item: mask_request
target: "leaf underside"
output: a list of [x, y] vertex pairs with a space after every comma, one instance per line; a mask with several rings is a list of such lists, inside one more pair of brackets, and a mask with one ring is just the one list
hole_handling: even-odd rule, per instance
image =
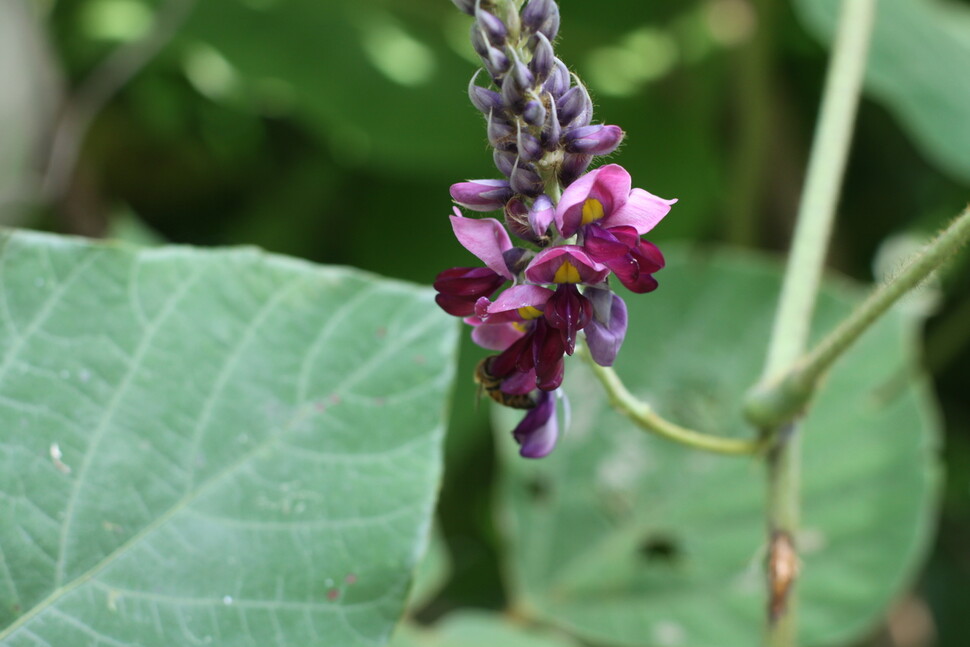
[[434, 307], [430, 291], [340, 268], [323, 268], [250, 249], [203, 251], [178, 247], [144, 250], [37, 234], [5, 232], [0, 255], [0, 493], [0, 644], [5, 647], [123, 645], [146, 647], [202, 644], [244, 646], [380, 645], [386, 641], [402, 609], [413, 567], [426, 542], [440, 470], [444, 402], [451, 380], [456, 331], [451, 321]]

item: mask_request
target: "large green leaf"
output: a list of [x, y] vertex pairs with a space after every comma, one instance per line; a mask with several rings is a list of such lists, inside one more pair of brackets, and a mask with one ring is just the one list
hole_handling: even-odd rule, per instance
[[[966, 182], [970, 182], [970, 91], [966, 70], [970, 69], [970, 8], [951, 1], [931, 0], [881, 0], [878, 4], [878, 12], [867, 74], [867, 88], [894, 112], [927, 156], [945, 170]], [[795, 5], [806, 24], [819, 36], [831, 42], [840, 4], [839, 0], [796, 0]]]
[[144, 647], [203, 644], [245, 646], [377, 645], [385, 641], [402, 610], [413, 567], [427, 540], [440, 467], [444, 401], [452, 376], [455, 330], [449, 318], [434, 307], [430, 291], [341, 268], [323, 268], [250, 249], [206, 251], [177, 247], [142, 249], [9, 231], [0, 242], [0, 420], [0, 645], [137, 645]]
[[[505, 459], [501, 489], [502, 517], [508, 537], [513, 593], [518, 610], [561, 626], [598, 643], [642, 647], [749, 647], [760, 642], [763, 604], [764, 518], [764, 470], [757, 460], [701, 453], [646, 434], [611, 410], [587, 367], [577, 360], [568, 365], [566, 389], [572, 401], [572, 423], [551, 457], [536, 462], [518, 458], [508, 432], [516, 416], [503, 415], [498, 426]], [[804, 529], [800, 536], [804, 576], [801, 585], [803, 645], [837, 645], [867, 629], [910, 578], [929, 540], [937, 488], [936, 431], [932, 403], [919, 379], [911, 377], [913, 322], [892, 314], [871, 330], [833, 372], [804, 426]], [[743, 392], [758, 378], [781, 276], [776, 266], [747, 257], [671, 253], [657, 294], [628, 297], [631, 327], [617, 369], [632, 390], [668, 418], [699, 429], [730, 436], [750, 435], [738, 411]], [[828, 329], [859, 297], [854, 289], [829, 284], [820, 300], [816, 330]]]

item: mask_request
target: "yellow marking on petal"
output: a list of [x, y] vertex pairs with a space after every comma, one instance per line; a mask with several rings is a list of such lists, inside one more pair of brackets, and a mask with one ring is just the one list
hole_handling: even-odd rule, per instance
[[594, 198], [589, 198], [583, 203], [582, 212], [582, 217], [581, 224], [585, 225], [600, 219], [604, 218], [604, 209], [602, 203], [598, 200]]
[[525, 306], [518, 309], [518, 313], [522, 318], [526, 320], [530, 320], [539, 318], [543, 316], [543, 312], [540, 310], [532, 306]]
[[519, 331], [520, 332], [525, 333], [526, 331], [526, 323], [524, 322], [511, 322], [512, 327]]
[[573, 264], [566, 260], [557, 270], [552, 281], [557, 284], [570, 283], [580, 283], [582, 280], [578, 270]]

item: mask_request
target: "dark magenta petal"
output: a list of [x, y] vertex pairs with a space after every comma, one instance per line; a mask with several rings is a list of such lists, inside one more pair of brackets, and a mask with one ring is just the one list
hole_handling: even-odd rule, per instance
[[665, 260], [660, 250], [654, 244], [647, 241], [641, 241], [639, 248], [635, 254], [635, 257], [640, 266], [642, 272], [652, 273], [661, 270], [665, 265]]
[[[520, 363], [531, 364], [532, 360], [532, 348], [534, 331], [530, 331], [493, 359], [489, 367], [490, 373], [497, 378], [504, 379], [516, 372]], [[527, 371], [532, 366], [527, 366], [523, 371]]]
[[562, 337], [559, 331], [549, 326], [545, 321], [540, 319], [536, 321], [532, 345], [535, 372], [537, 379], [536, 384], [538, 388], [547, 391], [554, 390], [560, 386], [564, 375], [564, 367], [563, 356], [565, 349]]
[[629, 253], [630, 246], [618, 240], [610, 231], [594, 224], [584, 228], [584, 237], [583, 248], [593, 260], [606, 264], [612, 260], [624, 257]]
[[537, 397], [537, 405], [529, 411], [513, 431], [513, 436], [520, 446], [520, 455], [527, 458], [540, 458], [549, 454], [554, 448], [559, 435], [558, 422], [556, 414], [556, 394], [548, 392], [540, 392]]
[[436, 302], [448, 313], [457, 316], [468, 316], [473, 314], [477, 300], [491, 295], [505, 283], [506, 279], [487, 268], [478, 267], [476, 268], [452, 268], [439, 274], [434, 283], [434, 287], [439, 293], [436, 297]]
[[637, 249], [631, 250], [631, 255], [639, 269], [637, 276], [625, 282], [622, 275], [616, 274], [626, 287], [632, 291], [639, 294], [650, 292], [656, 289], [658, 284], [651, 274], [663, 268], [664, 260], [659, 250], [651, 243], [644, 241]]
[[625, 337], [628, 323], [627, 309], [625, 303], [620, 297], [605, 290], [597, 290], [597, 292], [607, 292], [607, 298], [611, 298], [611, 305], [607, 317], [601, 317], [599, 313], [602, 308], [596, 308], [597, 314], [584, 330], [590, 355], [596, 363], [602, 366], [612, 366]]
[[603, 231], [608, 232], [610, 236], [625, 246], [629, 249], [633, 249], [639, 246], [641, 243], [640, 235], [637, 233], [636, 229], [630, 226], [619, 226], [615, 227], [602, 227]]
[[566, 354], [572, 355], [574, 350], [577, 335], [589, 322], [592, 316], [592, 306], [589, 300], [580, 294], [576, 286], [571, 284], [565, 284], [559, 286], [546, 305], [545, 314], [546, 321], [560, 333]]

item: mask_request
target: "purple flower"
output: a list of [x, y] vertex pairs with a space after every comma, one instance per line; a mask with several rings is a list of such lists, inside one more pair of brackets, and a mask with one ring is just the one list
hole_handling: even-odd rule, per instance
[[647, 233], [666, 216], [675, 200], [665, 200], [638, 188], [632, 190], [630, 174], [620, 165], [611, 164], [593, 170], [578, 179], [566, 188], [557, 207], [557, 219], [563, 223], [562, 235], [567, 238], [575, 235], [582, 226], [594, 223], [601, 227], [613, 227], [625, 225], [633, 226], [639, 236]]
[[629, 290], [639, 293], [650, 292], [658, 286], [652, 274], [664, 266], [663, 256], [654, 244], [641, 240], [640, 236], [651, 230], [668, 212], [676, 200], [664, 200], [641, 189], [631, 189], [631, 181], [628, 171], [615, 164], [598, 168], [581, 177], [567, 187], [557, 207], [556, 216], [564, 236], [581, 235], [582, 248], [591, 260], [608, 267]]
[[530, 281], [543, 284], [554, 283], [560, 284], [567, 283], [575, 283], [597, 284], [605, 280], [610, 271], [606, 266], [593, 260], [582, 247], [574, 245], [563, 245], [541, 251], [530, 263], [525, 272], [526, 278]]
[[530, 410], [512, 432], [513, 436], [520, 446], [520, 455], [526, 458], [541, 458], [547, 455], [554, 449], [559, 433], [559, 429], [556, 411], [556, 392], [540, 391], [537, 397], [536, 406]]

